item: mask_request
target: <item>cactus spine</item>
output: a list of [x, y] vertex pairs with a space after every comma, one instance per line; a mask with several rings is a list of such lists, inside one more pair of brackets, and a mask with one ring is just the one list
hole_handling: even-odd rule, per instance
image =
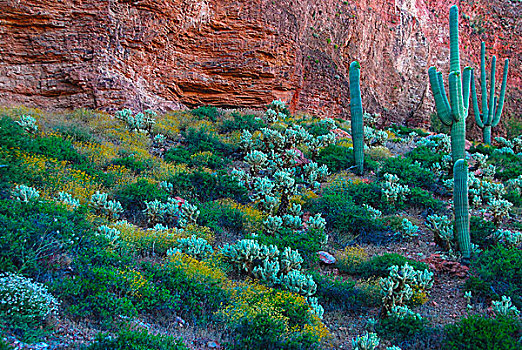
[[356, 61], [351, 63], [349, 71], [350, 91], [351, 126], [356, 172], [360, 175], [362, 175], [364, 171], [364, 139], [363, 116], [360, 87], [360, 64]]
[[487, 89], [486, 80], [485, 43], [481, 42], [481, 84], [482, 106], [482, 115], [480, 111], [476, 91], [474, 75], [472, 70], [472, 81], [471, 86], [474, 114], [477, 125], [483, 130], [483, 139], [485, 144], [491, 144], [491, 133], [492, 127], [496, 127], [500, 120], [504, 102], [509, 64], [509, 60], [505, 59], [504, 66], [503, 77], [500, 95], [498, 99], [495, 95], [495, 76], [496, 56], [492, 57], [490, 81], [489, 108], [488, 105]]
[[454, 184], [454, 203], [455, 225], [459, 247], [464, 259], [470, 259], [470, 231], [469, 210], [468, 187], [468, 167], [466, 161], [462, 159], [460, 159], [455, 162], [453, 170]]
[[471, 73], [471, 67], [465, 67], [463, 74], [461, 74], [460, 66], [459, 49], [458, 14], [458, 7], [455, 5], [450, 8], [450, 63], [449, 86], [449, 102], [444, 87], [442, 73], [437, 71], [435, 67], [430, 67], [428, 72], [431, 86], [435, 101], [437, 113], [441, 121], [446, 125], [451, 127], [452, 160], [454, 164], [459, 159], [465, 159], [465, 142], [466, 120], [468, 113]]

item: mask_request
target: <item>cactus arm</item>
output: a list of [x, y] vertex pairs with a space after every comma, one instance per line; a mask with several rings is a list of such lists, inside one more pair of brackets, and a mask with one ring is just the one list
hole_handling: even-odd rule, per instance
[[362, 175], [364, 171], [364, 139], [363, 116], [360, 86], [360, 64], [356, 61], [351, 63], [349, 72], [350, 90], [350, 101], [352, 137], [353, 143], [355, 165], [356, 165], [357, 174]]
[[457, 71], [452, 71], [449, 75], [450, 103], [452, 107], [452, 116], [454, 121], [458, 122], [463, 119], [464, 113], [464, 108], [462, 98], [462, 85], [460, 79], [460, 73]]
[[504, 101], [507, 81], [507, 77], [509, 65], [509, 61], [507, 58], [504, 63], [504, 67], [502, 83], [500, 95], [498, 104], [494, 118], [492, 122], [493, 127], [497, 126], [500, 120], [503, 108]]
[[489, 109], [487, 117], [487, 119], [485, 122], [486, 125], [491, 125], [493, 120], [493, 112], [495, 108], [493, 104], [494, 104], [495, 88], [495, 78], [496, 62], [496, 58], [497, 57], [493, 56], [491, 66], [490, 84], [490, 88], [489, 95], [490, 93], [489, 102]]
[[488, 114], [487, 90], [486, 75], [485, 52], [485, 42], [482, 42], [481, 45], [481, 94], [482, 104], [483, 122], [486, 123], [486, 121]]
[[472, 71], [471, 67], [465, 67], [463, 73], [462, 85], [463, 93], [463, 100], [465, 112], [465, 116], [466, 115], [469, 108], [470, 87], [470, 83]]
[[444, 80], [441, 72], [437, 72], [437, 80], [438, 82], [441, 95], [443, 101], [447, 111], [448, 118], [452, 123], [451, 112], [451, 108], [446, 92], [444, 85]]
[[464, 259], [469, 259], [471, 254], [470, 248], [469, 213], [468, 184], [468, 169], [466, 161], [462, 159], [460, 159], [455, 162], [453, 171], [454, 181], [454, 202], [455, 224], [459, 247]]
[[442, 82], [442, 75], [438, 72], [437, 72], [435, 67], [430, 67], [428, 71], [430, 83], [434, 97], [437, 113], [440, 119], [446, 126], [450, 126], [453, 121], [450, 114], [449, 102], [447, 100]]
[[449, 20], [450, 28], [450, 72], [460, 72], [459, 44], [459, 33], [458, 26], [459, 22], [458, 18], [459, 14], [458, 7], [455, 5], [450, 8], [450, 16]]
[[471, 90], [473, 105], [473, 110], [475, 118], [476, 123], [481, 129], [485, 127], [481, 119], [481, 116], [478, 104], [478, 101], [476, 91], [475, 81], [474, 74], [474, 70], [472, 70], [471, 75]]

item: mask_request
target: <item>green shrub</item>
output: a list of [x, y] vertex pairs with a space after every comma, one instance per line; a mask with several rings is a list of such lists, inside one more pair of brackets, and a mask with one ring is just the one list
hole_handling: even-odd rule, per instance
[[360, 309], [364, 304], [361, 291], [356, 288], [354, 281], [337, 276], [327, 276], [315, 271], [309, 271], [317, 285], [317, 290], [315, 295], [318, 299], [320, 304], [324, 307], [326, 311], [355, 311]]
[[522, 136], [522, 121], [518, 118], [514, 116], [512, 116], [504, 120], [504, 124], [506, 124], [507, 136], [508, 139], [512, 139], [517, 137]]
[[70, 212], [61, 205], [50, 202], [38, 202], [22, 203], [11, 200], [0, 200], [0, 271], [16, 271], [32, 277], [54, 270], [64, 269], [68, 266], [54, 266], [50, 258], [68, 254], [78, 247], [81, 237], [91, 231], [91, 226], [78, 211]]
[[246, 189], [238, 184], [236, 180], [224, 171], [218, 171], [217, 173], [211, 174], [199, 170], [192, 173], [179, 173], [166, 180], [174, 185], [174, 193], [179, 196], [188, 200], [200, 202], [207, 202], [222, 198], [231, 198], [240, 203], [245, 203], [249, 201]]
[[154, 166], [154, 162], [150, 159], [143, 160], [138, 160], [133, 156], [129, 156], [123, 157], [113, 159], [110, 164], [123, 166], [128, 169], [133, 170], [137, 174], [147, 171], [151, 170]]
[[415, 148], [405, 155], [414, 162], [417, 161], [422, 164], [423, 168], [430, 168], [433, 164], [438, 163], [440, 164], [444, 155], [444, 154], [434, 152], [429, 148], [425, 146], [420, 146]]
[[437, 212], [443, 209], [445, 203], [442, 201], [434, 197], [433, 194], [428, 191], [418, 187], [410, 188], [410, 193], [407, 199], [407, 204], [412, 207], [415, 207], [425, 209], [429, 209], [431, 213], [433, 211]]
[[411, 315], [400, 317], [392, 315], [381, 320], [376, 329], [378, 334], [389, 339], [393, 339], [393, 342], [403, 341], [415, 337], [420, 336], [426, 328], [426, 320], [421, 318], [417, 318]]
[[146, 179], [139, 179], [134, 183], [125, 184], [116, 190], [115, 199], [119, 201], [126, 210], [140, 212], [146, 207], [144, 202], [157, 199], [161, 201], [167, 201], [168, 193], [159, 188], [158, 184], [151, 183]]
[[493, 239], [492, 240], [490, 236], [496, 231], [496, 227], [494, 223], [490, 221], [484, 219], [480, 217], [472, 216], [470, 218], [470, 230], [471, 242], [478, 245], [482, 248], [487, 247], [495, 243]]
[[489, 318], [478, 315], [474, 315], [469, 317], [461, 319], [460, 321], [445, 328], [446, 335], [444, 349], [451, 350], [488, 350], [492, 349], [499, 350], [513, 350], [520, 349], [520, 345], [519, 339], [522, 329], [520, 321], [512, 318]]
[[212, 228], [215, 231], [222, 231], [223, 229], [244, 235], [248, 233], [244, 229], [245, 224], [242, 213], [239, 209], [221, 205], [220, 203], [214, 202], [209, 202], [199, 206], [200, 213], [198, 220], [198, 224]]
[[[351, 168], [355, 165], [354, 161], [353, 150], [348, 148], [344, 146], [338, 145], [333, 144], [323, 149], [321, 149], [317, 158], [316, 161], [319, 165], [327, 165], [329, 170], [332, 172], [337, 172]], [[366, 157], [364, 167], [369, 170], [376, 170], [379, 164], [375, 161]]]
[[[508, 248], [501, 245], [485, 250], [472, 265], [474, 273], [475, 279], [469, 279], [466, 285], [466, 290], [470, 290], [477, 296], [488, 297], [499, 300], [502, 295], [509, 296], [516, 307], [522, 310], [522, 251], [515, 248]], [[473, 290], [474, 285], [480, 286], [480, 290]]]
[[406, 126], [395, 124], [390, 125], [390, 130], [394, 133], [403, 136], [407, 136], [412, 132], [416, 132], [419, 136], [424, 137], [429, 135], [430, 134], [426, 132], [421, 129], [417, 128], [410, 128]]
[[357, 264], [352, 264], [349, 260], [345, 263], [339, 261], [337, 265], [340, 271], [353, 275], [358, 275], [363, 278], [376, 277], [384, 277], [388, 276], [390, 267], [395, 265], [402, 266], [407, 263], [417, 270], [423, 270], [429, 267], [425, 264], [405, 257], [396, 253], [386, 253], [379, 256], [375, 256], [368, 260], [364, 260]]
[[382, 166], [379, 170], [379, 175], [382, 176], [387, 173], [397, 175], [399, 178], [399, 183], [413, 187], [419, 187], [429, 189], [435, 182], [435, 178], [433, 172], [414, 163], [411, 158], [393, 157], [385, 160]]
[[226, 132], [247, 130], [252, 133], [262, 128], [267, 127], [266, 123], [255, 115], [248, 114], [246, 115], [242, 115], [237, 112], [232, 112], [231, 116], [233, 117], [233, 120], [227, 119], [223, 120], [220, 129], [221, 132]]
[[96, 338], [93, 344], [81, 348], [85, 350], [166, 350], [183, 350], [188, 349], [183, 343], [181, 339], [177, 339], [171, 336], [153, 335], [142, 329], [143, 330], [121, 330], [114, 336], [107, 334], [99, 333]]
[[217, 121], [218, 117], [220, 117], [220, 114], [215, 106], [203, 106], [195, 109], [190, 112], [199, 119], [201, 120], [203, 119], [215, 122]]
[[238, 146], [223, 143], [215, 134], [204, 129], [196, 130], [190, 127], [187, 131], [181, 132], [184, 139], [184, 144], [189, 153], [191, 154], [208, 151], [220, 156], [228, 156], [237, 151], [238, 150]]

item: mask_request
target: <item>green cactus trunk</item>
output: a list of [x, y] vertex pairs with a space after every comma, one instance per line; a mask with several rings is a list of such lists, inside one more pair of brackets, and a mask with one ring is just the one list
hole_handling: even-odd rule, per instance
[[362, 175], [364, 171], [364, 141], [363, 118], [363, 113], [360, 88], [360, 64], [356, 61], [351, 63], [349, 72], [350, 88], [350, 99], [351, 121], [351, 126], [355, 165], [357, 174]]
[[454, 186], [454, 191], [453, 195], [454, 199], [454, 204], [455, 226], [458, 244], [463, 257], [463, 259], [469, 260], [471, 254], [469, 210], [468, 187], [468, 167], [466, 161], [462, 159], [460, 159], [455, 162], [453, 170]]
[[449, 100], [445, 91], [442, 73], [438, 72], [435, 67], [430, 67], [429, 71], [429, 77], [430, 83], [434, 97], [438, 116], [443, 123], [451, 128], [452, 157], [453, 163], [460, 159], [465, 159], [465, 148], [466, 120], [468, 113], [470, 88], [470, 84], [472, 72], [470, 67], [466, 67], [461, 75], [460, 69], [459, 50], [458, 13], [458, 7], [453, 5], [450, 9], [450, 63], [449, 86]]
[[491, 143], [491, 136], [492, 126], [487, 126], [486, 124], [483, 129], [483, 139], [485, 144], [490, 145]]

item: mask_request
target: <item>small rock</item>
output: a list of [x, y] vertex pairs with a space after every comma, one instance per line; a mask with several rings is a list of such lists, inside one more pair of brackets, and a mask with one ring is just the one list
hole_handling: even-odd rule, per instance
[[208, 347], [211, 348], [217, 348], [220, 346], [214, 341], [209, 341], [207, 344]]
[[320, 251], [318, 252], [319, 258], [323, 263], [330, 265], [330, 264], [334, 264], [336, 261], [335, 257], [329, 253], [324, 251]]

